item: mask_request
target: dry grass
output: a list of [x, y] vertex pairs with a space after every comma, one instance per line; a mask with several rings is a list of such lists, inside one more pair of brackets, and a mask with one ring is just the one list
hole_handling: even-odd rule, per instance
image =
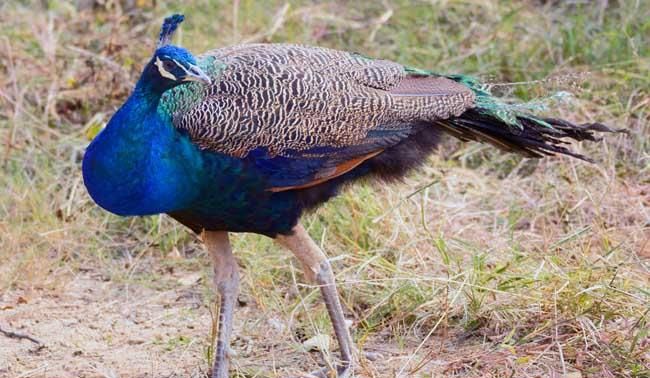
[[[379, 361], [360, 361], [359, 376], [532, 377], [538, 376], [641, 377], [650, 375], [650, 340], [648, 333], [650, 234], [650, 74], [650, 5], [642, 0], [598, 3], [471, 1], [391, 2], [353, 5], [343, 2], [318, 4], [196, 1], [182, 9], [164, 2], [147, 2], [103, 2], [92, 12], [80, 12], [67, 1], [0, 3], [0, 168], [0, 328], [28, 334], [45, 344], [40, 350], [28, 341], [0, 337], [0, 377], [199, 377], [208, 369], [212, 304], [208, 261], [197, 239], [166, 217], [120, 219], [96, 208], [85, 192], [80, 177], [80, 157], [89, 139], [125, 98], [152, 48], [161, 16], [178, 9], [189, 16], [179, 41], [195, 52], [244, 40], [305, 42], [345, 49], [443, 71], [473, 73], [496, 82], [544, 81], [494, 88], [525, 98], [544, 97], [559, 89], [571, 89], [579, 98], [557, 106], [559, 115], [578, 121], [597, 120], [630, 130], [630, 135], [610, 135], [601, 142], [574, 146], [598, 161], [593, 165], [562, 157], [533, 161], [502, 154], [486, 146], [448, 141], [426, 168], [397, 185], [360, 184], [305, 219], [309, 230], [332, 257], [348, 316], [354, 320], [358, 346], [384, 355]], [[234, 374], [241, 377], [280, 376], [307, 371], [323, 360], [317, 353], [303, 351], [302, 341], [331, 330], [316, 288], [305, 286], [294, 260], [263, 237], [238, 234], [233, 240], [243, 273], [241, 305], [236, 314]]]

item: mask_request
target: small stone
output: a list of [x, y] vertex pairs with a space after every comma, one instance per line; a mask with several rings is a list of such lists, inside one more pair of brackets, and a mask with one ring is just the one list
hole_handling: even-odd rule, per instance
[[184, 286], [190, 286], [198, 282], [201, 278], [201, 274], [199, 273], [192, 273], [179, 278], [178, 281], [179, 283]]
[[330, 346], [331, 340], [329, 335], [322, 334], [318, 334], [314, 336], [303, 342], [303, 346], [307, 351], [311, 351], [318, 350], [316, 351], [326, 352], [330, 350]]
[[377, 361], [384, 358], [382, 354], [378, 352], [365, 352], [363, 353], [366, 359], [370, 361]]

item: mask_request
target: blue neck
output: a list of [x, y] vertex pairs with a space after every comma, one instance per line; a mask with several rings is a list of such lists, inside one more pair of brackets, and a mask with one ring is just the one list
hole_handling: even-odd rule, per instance
[[146, 81], [146, 69], [144, 74], [126, 103], [115, 113], [104, 130], [92, 141], [85, 154], [82, 169], [85, 184], [92, 198], [105, 209], [119, 215], [146, 215], [173, 211], [184, 208], [198, 197], [203, 160], [199, 151], [186, 136], [182, 135], [173, 127], [169, 115], [159, 111], [158, 104], [164, 88], [158, 88]]

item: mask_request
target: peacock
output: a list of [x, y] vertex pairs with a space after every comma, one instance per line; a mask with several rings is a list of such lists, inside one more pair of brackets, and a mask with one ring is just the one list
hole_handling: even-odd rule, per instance
[[[121, 216], [142, 216], [165, 213], [201, 236], [213, 263], [215, 285], [220, 299], [218, 333], [212, 377], [227, 378], [233, 313], [238, 293], [239, 274], [229, 241], [229, 232], [245, 232], [266, 235], [291, 251], [301, 263], [306, 279], [319, 285], [340, 348], [340, 358], [335, 369], [339, 377], [351, 376], [356, 353], [338, 296], [332, 269], [326, 256], [299, 223], [301, 215], [334, 197], [342, 186], [366, 177], [392, 181], [424, 163], [445, 132], [459, 139], [490, 143], [504, 150], [535, 158], [558, 153], [588, 160], [567, 147], [566, 141], [596, 140], [595, 133], [616, 131], [598, 123], [577, 125], [562, 119], [537, 117], [524, 108], [512, 105], [492, 95], [477, 79], [462, 75], [445, 75], [355, 53], [295, 44], [244, 44], [212, 50], [198, 56], [170, 42], [184, 15], [174, 14], [163, 21], [156, 50], [144, 69], [130, 96], [88, 146], [81, 164], [84, 182], [90, 196], [103, 209]], [[313, 374], [328, 377], [327, 368]]]

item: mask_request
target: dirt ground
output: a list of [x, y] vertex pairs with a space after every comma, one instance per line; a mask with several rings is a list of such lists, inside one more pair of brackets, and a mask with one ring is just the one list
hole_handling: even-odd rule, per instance
[[[209, 369], [206, 354], [211, 326], [211, 312], [204, 304], [202, 279], [196, 274], [168, 278], [177, 281], [177, 287], [167, 290], [157, 290], [141, 286], [117, 285], [92, 272], [79, 275], [57, 294], [45, 290], [15, 291], [0, 297], [3, 330], [31, 336], [42, 344], [0, 335], [0, 377], [104, 378], [185, 377], [205, 377]], [[419, 344], [386, 342], [389, 337], [380, 333], [365, 341], [363, 349], [372, 355], [373, 362], [362, 356], [356, 374], [361, 377], [384, 377], [405, 376], [442, 377], [470, 371], [481, 365], [483, 373], [468, 376], [506, 376], [507, 371], [533, 376], [562, 376], [551, 369], [544, 372], [542, 360], [555, 358], [547, 346], [536, 348], [528, 344], [525, 353], [536, 353], [541, 362], [528, 372], [517, 368], [518, 351], [489, 347], [484, 343], [461, 334], [433, 334], [415, 355]], [[291, 331], [290, 321], [281, 314], [266, 313], [255, 304], [241, 301], [235, 315], [233, 376], [245, 377], [288, 376], [303, 376], [324, 363], [319, 352], [307, 352]], [[417, 373], [399, 372], [395, 367], [417, 368]], [[581, 377], [579, 372], [565, 377]]]
[[[203, 377], [208, 367], [205, 355], [211, 323], [210, 311], [203, 304], [198, 276], [178, 277], [180, 289], [154, 290], [143, 287], [121, 286], [105, 281], [99, 276], [89, 273], [79, 276], [68, 284], [62, 294], [51, 294], [46, 291], [16, 292], [2, 298], [3, 326], [8, 326], [15, 332], [32, 336], [43, 345], [38, 345], [33, 342], [0, 337], [0, 377]], [[319, 356], [300, 351], [300, 343], [292, 344], [287, 331], [286, 320], [273, 315], [260, 313], [256, 305], [240, 306], [236, 313], [234, 348], [237, 354], [233, 363], [237, 371], [274, 371], [290, 375], [299, 375], [314, 367], [313, 363]], [[408, 357], [397, 352], [394, 345], [377, 345], [373, 349], [384, 357], [376, 369], [381, 370], [381, 365], [393, 366], [394, 361]]]

